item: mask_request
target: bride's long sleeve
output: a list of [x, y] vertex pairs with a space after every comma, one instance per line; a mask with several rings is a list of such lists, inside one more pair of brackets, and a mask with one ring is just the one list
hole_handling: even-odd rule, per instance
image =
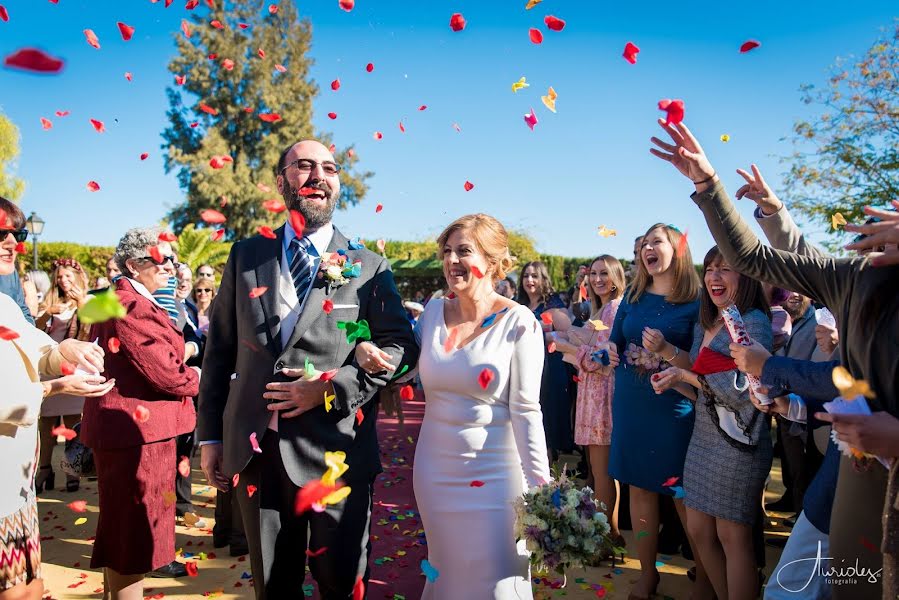
[[541, 484], [550, 480], [550, 473], [540, 400], [540, 392], [544, 358], [543, 335], [542, 328], [530, 312], [521, 311], [511, 363], [509, 405], [514, 438], [520, 457], [526, 481], [529, 487]]

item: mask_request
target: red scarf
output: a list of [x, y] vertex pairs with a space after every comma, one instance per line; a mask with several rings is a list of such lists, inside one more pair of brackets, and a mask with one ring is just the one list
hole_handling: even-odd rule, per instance
[[731, 357], [712, 350], [708, 347], [703, 347], [700, 351], [691, 369], [691, 370], [699, 375], [707, 375], [726, 371], [736, 369], [735, 362]]

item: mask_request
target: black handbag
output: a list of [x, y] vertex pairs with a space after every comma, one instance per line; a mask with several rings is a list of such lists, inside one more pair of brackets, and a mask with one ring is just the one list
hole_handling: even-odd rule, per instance
[[63, 472], [72, 477], [96, 477], [96, 470], [93, 452], [80, 441], [80, 422], [72, 428], [79, 435], [65, 442], [64, 457], [61, 459], [60, 466]]

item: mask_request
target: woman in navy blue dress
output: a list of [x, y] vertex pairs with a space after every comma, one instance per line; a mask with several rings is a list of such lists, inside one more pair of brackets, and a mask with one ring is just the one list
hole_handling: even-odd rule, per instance
[[[541, 386], [540, 401], [551, 464], [557, 457], [559, 452], [569, 452], [574, 448], [572, 415], [573, 400], [576, 394], [572, 377], [576, 371], [567, 363], [563, 362], [561, 353], [551, 353], [546, 350]], [[564, 303], [558, 294], [554, 293], [546, 266], [540, 260], [526, 263], [521, 271], [518, 294], [518, 302], [527, 305], [533, 312], [547, 332], [556, 329], [566, 329], [571, 323]], [[547, 312], [546, 321], [540, 318]]]
[[[631, 521], [635, 532], [642, 573], [629, 598], [648, 598], [655, 592], [660, 576], [655, 566], [658, 542], [659, 518], [659, 493], [673, 496], [682, 521], [684, 517], [682, 478], [685, 458], [694, 423], [693, 405], [689, 400], [672, 390], [656, 396], [649, 377], [670, 365], [689, 368], [694, 325], [698, 321], [700, 283], [684, 236], [671, 225], [655, 224], [644, 235], [638, 257], [636, 275], [618, 309], [610, 339], [616, 345], [620, 361], [615, 371], [615, 388], [612, 407], [612, 431], [609, 473], [616, 480], [629, 485]], [[705, 582], [704, 572], [697, 575]]]

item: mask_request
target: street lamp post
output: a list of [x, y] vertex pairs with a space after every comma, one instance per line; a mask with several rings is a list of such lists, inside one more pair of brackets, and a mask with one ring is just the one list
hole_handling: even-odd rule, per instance
[[43, 230], [45, 222], [34, 212], [32, 212], [26, 222], [26, 228], [32, 236], [33, 240], [33, 269], [38, 271], [38, 238], [41, 234]]

